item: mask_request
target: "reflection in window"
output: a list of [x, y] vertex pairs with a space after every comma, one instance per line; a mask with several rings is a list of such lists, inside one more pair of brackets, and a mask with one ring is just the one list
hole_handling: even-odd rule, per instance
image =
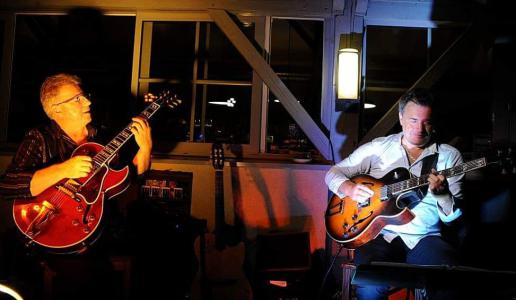
[[361, 134], [365, 134], [387, 111], [398, 99], [424, 72], [427, 66], [427, 28], [386, 27], [376, 26], [367, 26], [366, 79], [365, 101], [376, 105], [375, 109], [365, 109], [362, 121], [362, 130]]
[[[197, 103], [201, 102], [201, 99], [205, 93], [207, 102], [204, 123], [204, 136], [202, 136], [201, 127], [201, 119], [195, 119], [194, 141], [199, 142], [203, 141], [210, 142], [221, 140], [241, 144], [249, 144], [250, 120], [240, 116], [250, 116], [251, 100], [251, 86], [235, 86], [213, 85], [206, 86], [198, 86], [198, 98]], [[196, 116], [201, 115], [200, 111]], [[203, 88], [207, 91], [202, 92]]]
[[19, 142], [28, 129], [47, 121], [39, 100], [39, 87], [47, 76], [62, 72], [75, 74], [82, 78], [85, 90], [92, 93], [92, 114], [95, 125], [115, 129], [126, 124], [134, 113], [134, 101], [130, 94], [131, 68], [135, 18], [130, 16], [107, 16], [94, 9], [76, 9], [65, 15], [16, 15], [16, 24], [11, 96], [9, 107], [8, 134], [8, 142]]
[[[320, 123], [320, 114], [322, 79], [323, 26], [323, 21], [308, 20], [274, 19], [272, 24], [271, 37], [271, 66], [315, 122]], [[267, 149], [274, 153], [287, 153], [291, 150], [298, 150], [307, 151], [314, 148], [306, 136], [278, 100], [271, 92], [268, 101]]]
[[[251, 91], [252, 69], [227, 38], [213, 22], [181, 21], [154, 22], [148, 21], [143, 23], [142, 57], [140, 67], [139, 94], [147, 92], [158, 93], [162, 90], [170, 89], [184, 101], [172, 115], [155, 117], [153, 131], [156, 152], [168, 152], [173, 149], [173, 144], [179, 142], [195, 142], [200, 143], [220, 141], [242, 144], [248, 144], [250, 140]], [[254, 25], [241, 27], [248, 37], [254, 37]], [[145, 47], [151, 47], [147, 57]], [[151, 41], [149, 46], [145, 41]]]
[[364, 110], [362, 134], [366, 132], [382, 117], [407, 89], [413, 85], [416, 81], [426, 70], [453, 42], [462, 32], [462, 28], [440, 28], [432, 29], [432, 43], [428, 45], [428, 28], [423, 28], [367, 26], [366, 79], [366, 90], [365, 95], [366, 101], [376, 104], [376, 108]]

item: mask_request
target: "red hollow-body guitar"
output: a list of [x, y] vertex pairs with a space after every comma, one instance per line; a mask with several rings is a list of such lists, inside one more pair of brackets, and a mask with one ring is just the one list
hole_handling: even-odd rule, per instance
[[[13, 206], [13, 216], [16, 226], [29, 240], [27, 244], [36, 244], [53, 251], [62, 253], [82, 251], [97, 238], [104, 210], [104, 201], [124, 191], [129, 185], [129, 166], [124, 167], [120, 170], [113, 170], [108, 166], [120, 148], [133, 136], [130, 123], [113, 139], [105, 146], [90, 142], [83, 144], [73, 151], [72, 156], [85, 155], [92, 157], [93, 168], [88, 176], [76, 179], [64, 179], [32, 198], [15, 200]], [[170, 107], [176, 107], [181, 101], [167, 92], [163, 92], [157, 97], [148, 95], [155, 100], [140, 115], [148, 119], [164, 104]]]
[[[325, 215], [325, 222], [328, 235], [337, 242], [342, 244], [346, 247], [352, 249], [360, 246], [375, 238], [386, 225], [402, 225], [411, 221], [415, 217], [403, 201], [403, 196], [411, 190], [428, 184], [428, 174], [411, 178], [409, 171], [403, 168], [398, 168], [391, 171], [381, 178], [377, 179], [367, 175], [359, 175], [350, 179], [355, 183], [365, 185], [374, 191], [374, 195], [363, 203], [358, 203], [349, 197], [339, 198], [336, 194], [331, 198], [327, 207]], [[485, 158], [480, 158], [437, 172], [448, 177], [453, 177], [488, 165]]]

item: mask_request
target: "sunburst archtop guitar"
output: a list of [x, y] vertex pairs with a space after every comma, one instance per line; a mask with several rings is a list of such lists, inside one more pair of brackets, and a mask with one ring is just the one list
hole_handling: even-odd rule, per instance
[[[411, 178], [409, 171], [403, 168], [398, 168], [391, 171], [379, 179], [366, 175], [359, 175], [350, 179], [355, 183], [365, 185], [374, 191], [374, 195], [363, 203], [358, 203], [348, 197], [341, 198], [334, 194], [328, 204], [325, 214], [325, 224], [328, 235], [337, 242], [343, 244], [346, 248], [353, 249], [362, 245], [375, 238], [386, 225], [402, 225], [410, 222], [415, 216], [405, 204], [401, 202], [403, 195], [412, 190], [428, 184], [428, 174]], [[437, 172], [448, 177], [456, 176], [487, 166], [486, 158], [480, 158]]]
[[[105, 200], [121, 193], [128, 187], [129, 167], [125, 167], [120, 170], [113, 170], [108, 166], [122, 146], [133, 136], [130, 123], [105, 146], [92, 142], [84, 143], [75, 149], [71, 156], [86, 155], [92, 157], [93, 168], [86, 177], [75, 179], [64, 179], [43, 191], [40, 195], [27, 199], [16, 199], [13, 204], [13, 216], [16, 226], [28, 240], [27, 245], [39, 245], [52, 252], [63, 253], [78, 252], [82, 251], [98, 237], [97, 233], [103, 216]], [[167, 91], [157, 96], [146, 94], [146, 101], [151, 103], [139, 115], [148, 119], [153, 116], [158, 109], [164, 105], [173, 108], [182, 102], [174, 95]]]

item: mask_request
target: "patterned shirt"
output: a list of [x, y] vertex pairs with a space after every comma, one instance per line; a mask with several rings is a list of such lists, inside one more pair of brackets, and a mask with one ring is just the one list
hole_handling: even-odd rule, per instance
[[[412, 175], [420, 176], [424, 158], [431, 155], [438, 154], [436, 169], [441, 170], [450, 168], [463, 162], [460, 152], [450, 145], [433, 143], [426, 147], [418, 159], [411, 165], [401, 142], [403, 132], [385, 137], [381, 137], [363, 145], [342, 161], [332, 167], [326, 174], [325, 181], [331, 191], [341, 198], [347, 195], [337, 191], [342, 183], [357, 175], [367, 174], [375, 178], [381, 178], [392, 170], [401, 167], [406, 168]], [[436, 201], [440, 198], [450, 198], [455, 205], [462, 197], [462, 180], [464, 175], [447, 178], [450, 194], [438, 195], [428, 192], [420, 202], [410, 209], [416, 215], [412, 221], [404, 225], [388, 225], [380, 232], [388, 243], [398, 236], [402, 239], [407, 246], [412, 249], [423, 238], [430, 235], [440, 235], [440, 221], [447, 223], [457, 219], [462, 213], [461, 209], [455, 207], [451, 214], [446, 216]]]
[[[19, 198], [27, 198], [32, 197], [30, 190], [30, 183], [35, 172], [51, 165], [62, 162], [70, 158], [72, 153], [78, 145], [61, 129], [57, 123], [52, 120], [50, 124], [29, 130], [19, 146], [16, 153], [6, 171], [0, 178], [0, 195], [6, 199]], [[88, 126], [88, 141], [93, 141], [96, 137], [96, 130], [92, 127]]]

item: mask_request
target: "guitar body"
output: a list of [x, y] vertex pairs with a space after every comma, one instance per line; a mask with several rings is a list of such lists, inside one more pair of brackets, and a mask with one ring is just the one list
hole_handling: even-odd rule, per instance
[[[128, 179], [129, 167], [118, 170], [111, 169], [106, 165], [102, 165], [94, 172], [85, 177], [73, 180], [65, 179], [50, 187], [37, 196], [30, 199], [15, 200], [13, 206], [13, 215], [15, 223], [19, 230], [32, 242], [51, 249], [56, 252], [75, 252], [80, 251], [94, 240], [104, 212], [104, 201], [124, 191], [128, 186]], [[102, 145], [95, 143], [84, 143], [73, 152], [71, 156], [84, 155], [92, 157], [103, 149]]]
[[192, 288], [192, 299], [252, 299], [252, 292], [251, 287], [242, 269], [245, 257], [245, 246], [243, 241], [233, 246], [226, 246], [222, 249], [217, 248], [217, 235], [209, 233], [202, 238], [198, 237], [194, 243], [194, 249], [196, 257], [200, 260], [203, 260], [203, 270], [197, 273], [197, 278], [194, 280]]
[[386, 198], [381, 196], [381, 188], [387, 183], [395, 183], [409, 178], [409, 171], [403, 168], [398, 168], [391, 171], [379, 180], [367, 175], [359, 175], [350, 179], [355, 183], [367, 186], [374, 191], [374, 195], [365, 204], [360, 204], [348, 197], [340, 198], [335, 195], [330, 199], [325, 215], [325, 222], [328, 235], [336, 241], [349, 248], [355, 248], [360, 246], [375, 238], [386, 225], [402, 225], [411, 221], [414, 217], [413, 213], [406, 207], [394, 198]]

